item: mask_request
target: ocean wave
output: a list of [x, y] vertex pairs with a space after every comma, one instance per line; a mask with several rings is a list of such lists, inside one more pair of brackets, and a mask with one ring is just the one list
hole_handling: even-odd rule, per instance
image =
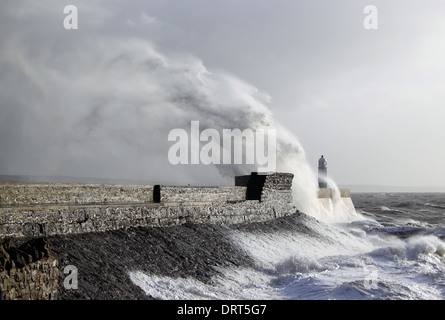
[[431, 207], [441, 209], [445, 209], [445, 205], [440, 204], [428, 203], [423, 204], [428, 207]]
[[442, 240], [445, 240], [445, 227], [441, 226], [436, 226], [438, 227], [431, 228], [428, 232], [431, 234], [436, 236]]
[[419, 226], [404, 225], [402, 226], [390, 226], [381, 228], [380, 231], [383, 231], [387, 233], [395, 235], [402, 238], [406, 238], [414, 235], [424, 231], [425, 230], [424, 228]]
[[305, 214], [276, 224], [272, 229], [254, 225], [247, 227], [226, 228], [230, 241], [252, 259], [254, 266], [244, 267], [231, 266], [218, 269], [209, 281], [203, 282], [193, 278], [172, 278], [135, 272], [131, 274], [132, 281], [153, 297], [161, 299], [358, 299], [439, 299], [445, 298], [445, 227], [434, 223], [427, 219], [417, 221], [418, 215], [386, 215], [399, 210], [393, 210], [390, 203], [380, 216], [376, 213], [366, 213], [367, 219], [335, 224], [323, 222]]
[[445, 257], [445, 242], [440, 239], [436, 236], [432, 235], [426, 236], [416, 236], [409, 239], [408, 238], [407, 245], [410, 254], [414, 254], [414, 257], [417, 257], [422, 254], [436, 254], [441, 257]]
[[281, 262], [277, 263], [276, 267], [276, 271], [281, 274], [285, 274], [306, 273], [310, 271], [320, 271], [326, 268], [321, 264], [317, 260], [306, 257], [297, 257], [293, 256], [286, 259]]
[[417, 260], [423, 255], [436, 255], [440, 257], [445, 257], [445, 242], [440, 239], [436, 236], [432, 235], [423, 236], [414, 236], [407, 239], [406, 242], [401, 240], [395, 240], [396, 243], [389, 246], [379, 248], [372, 251], [369, 255], [376, 257], [382, 257], [387, 258], [392, 260], [396, 259], [400, 259]]

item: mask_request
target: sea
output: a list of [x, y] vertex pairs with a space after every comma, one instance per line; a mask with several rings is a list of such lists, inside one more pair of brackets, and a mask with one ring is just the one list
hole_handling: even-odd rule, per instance
[[221, 268], [211, 281], [204, 283], [192, 278], [174, 278], [150, 275], [136, 270], [130, 274], [131, 281], [155, 299], [182, 299], [187, 300], [218, 299], [269, 300], [439, 300], [445, 298], [445, 193], [389, 193], [353, 193], [351, 197], [356, 210], [346, 220], [333, 222], [302, 213], [295, 220], [295, 228], [270, 231], [247, 232], [234, 229], [228, 230], [233, 243], [253, 258], [256, 267], [239, 267]]

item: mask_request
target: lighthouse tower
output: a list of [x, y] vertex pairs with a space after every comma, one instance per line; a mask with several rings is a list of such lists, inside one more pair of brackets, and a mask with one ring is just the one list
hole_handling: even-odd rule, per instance
[[327, 183], [326, 179], [327, 175], [327, 162], [324, 157], [323, 155], [322, 155], [318, 162], [318, 180], [319, 188], [327, 188]]
[[318, 196], [321, 207], [328, 213], [334, 213], [340, 210], [344, 212], [346, 210], [352, 213], [356, 213], [355, 208], [351, 198], [350, 189], [338, 189], [335, 185], [335, 183], [332, 183], [332, 187], [328, 188], [327, 183], [327, 162], [323, 155], [322, 155], [318, 162], [318, 186], [319, 184]]

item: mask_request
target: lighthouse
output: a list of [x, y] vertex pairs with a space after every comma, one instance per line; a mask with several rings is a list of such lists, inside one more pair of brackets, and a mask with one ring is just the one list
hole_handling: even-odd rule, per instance
[[318, 162], [318, 180], [319, 188], [327, 188], [327, 184], [326, 180], [327, 174], [327, 163], [323, 155], [322, 155]]
[[319, 201], [323, 210], [328, 213], [334, 213], [340, 210], [343, 212], [346, 210], [352, 213], [356, 213], [354, 205], [351, 199], [351, 194], [349, 189], [341, 189], [337, 188], [334, 182], [330, 182], [330, 186], [328, 189], [327, 180], [327, 162], [323, 155], [322, 155], [318, 162], [318, 183], [319, 187], [318, 194]]

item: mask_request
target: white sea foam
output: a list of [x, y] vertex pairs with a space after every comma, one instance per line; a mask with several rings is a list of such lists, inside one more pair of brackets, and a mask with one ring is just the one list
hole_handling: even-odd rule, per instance
[[248, 268], [221, 268], [217, 270], [221, 273], [213, 277], [209, 283], [201, 282], [191, 277], [185, 278], [173, 278], [164, 276], [148, 275], [140, 271], [129, 272], [129, 275], [132, 282], [138, 286], [148, 295], [156, 299], [169, 300], [183, 299], [186, 300], [202, 300], [217, 299], [232, 300], [236, 299], [253, 300], [278, 299], [284, 299], [285, 297], [278, 288], [274, 288], [267, 285], [272, 281], [272, 277], [264, 273]]
[[252, 232], [242, 232], [238, 230], [231, 230], [229, 234], [234, 244], [254, 259], [256, 268], [219, 268], [211, 281], [204, 283], [192, 278], [172, 278], [144, 274], [138, 271], [130, 273], [131, 280], [148, 294], [161, 299], [443, 299], [445, 295], [445, 242], [436, 235], [428, 234], [421, 234], [405, 238], [400, 238], [377, 222], [369, 219], [334, 225], [322, 222], [302, 213], [294, 232], [286, 230], [271, 232], [257, 230]]

